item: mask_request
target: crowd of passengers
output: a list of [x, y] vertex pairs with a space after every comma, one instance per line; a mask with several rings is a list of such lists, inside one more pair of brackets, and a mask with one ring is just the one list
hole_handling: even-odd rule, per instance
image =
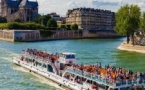
[[29, 47], [26, 51], [29, 55], [33, 55], [34, 56], [43, 58], [45, 60], [52, 60], [53, 62], [58, 59], [58, 55], [56, 54], [57, 55], [51, 54], [46, 53], [48, 52], [39, 51], [36, 49], [29, 49]]
[[145, 73], [142, 73], [138, 72], [134, 73], [133, 71], [129, 70], [128, 71], [123, 68], [119, 67], [120, 68], [117, 68], [113, 66], [108, 66], [110, 65], [105, 66], [105, 68], [103, 68], [102, 69], [101, 64], [96, 64], [98, 65], [73, 65], [73, 69], [76, 70], [78, 70], [82, 72], [83, 75], [83, 73], [93, 75], [96, 77], [99, 77], [105, 80], [106, 80], [111, 83], [121, 83], [119, 82], [124, 83], [127, 81], [128, 81], [128, 83], [133, 81], [137, 81], [137, 83], [142, 83], [143, 81], [144, 79], [145, 81]]

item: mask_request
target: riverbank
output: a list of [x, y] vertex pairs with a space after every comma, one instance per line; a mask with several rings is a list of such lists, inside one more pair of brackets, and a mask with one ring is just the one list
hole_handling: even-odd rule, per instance
[[[83, 30], [82, 32], [78, 31], [68, 30], [51, 30], [51, 32], [52, 34], [47, 36], [43, 36], [43, 34], [38, 30], [0, 30], [0, 40], [8, 41], [17, 42], [29, 42], [40, 41], [55, 40], [59, 40], [74, 39], [79, 39], [94, 38], [112, 38], [121, 37], [119, 36], [113, 31], [102, 31], [90, 32], [87, 30]], [[49, 33], [47, 32], [42, 32], [45, 33]]]
[[125, 42], [124, 42], [117, 48], [120, 50], [130, 51], [135, 52], [141, 53], [145, 53], [145, 46], [134, 45], [130, 44], [132, 43], [128, 44]]

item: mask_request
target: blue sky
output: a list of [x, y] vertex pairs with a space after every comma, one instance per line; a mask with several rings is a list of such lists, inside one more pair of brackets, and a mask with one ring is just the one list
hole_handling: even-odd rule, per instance
[[[87, 7], [94, 8], [103, 9], [110, 10], [114, 12], [116, 12], [119, 8], [121, 5], [128, 4], [136, 4], [140, 6], [142, 11], [145, 11], [145, 0], [37, 0], [39, 4], [39, 13], [41, 14], [45, 14], [53, 12], [55, 12], [61, 15], [61, 16], [65, 16], [68, 9], [70, 9], [82, 7]], [[35, 0], [29, 0], [32, 1], [37, 1]]]

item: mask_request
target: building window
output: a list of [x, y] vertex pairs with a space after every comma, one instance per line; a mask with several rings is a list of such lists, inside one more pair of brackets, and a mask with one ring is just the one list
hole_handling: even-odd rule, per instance
[[11, 10], [11, 14], [15, 13], [14, 12], [12, 8]]
[[27, 17], [27, 21], [30, 21], [29, 16]]

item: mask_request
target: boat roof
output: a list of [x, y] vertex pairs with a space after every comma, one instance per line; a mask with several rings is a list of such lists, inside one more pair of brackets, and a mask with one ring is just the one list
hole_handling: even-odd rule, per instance
[[69, 55], [71, 54], [72, 56], [72, 54], [75, 55], [75, 53], [69, 52], [63, 52], [60, 54]]

